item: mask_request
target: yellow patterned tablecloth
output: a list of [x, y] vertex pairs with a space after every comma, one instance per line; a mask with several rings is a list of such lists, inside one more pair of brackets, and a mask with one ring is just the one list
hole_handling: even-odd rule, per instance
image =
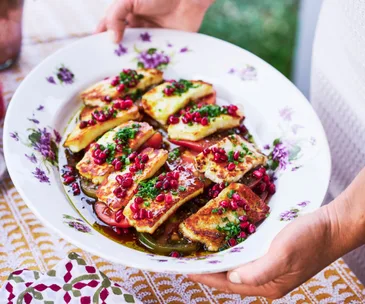
[[[192, 282], [182, 275], [173, 275], [153, 273], [134, 269], [111, 263], [101, 258], [82, 251], [51, 232], [43, 226], [25, 204], [14, 187], [8, 175], [0, 183], [0, 285], [6, 279], [10, 272], [18, 268], [26, 268], [39, 270], [45, 272], [52, 267], [61, 259], [65, 258], [68, 252], [75, 251], [82, 255], [87, 262], [96, 266], [113, 280], [119, 283], [129, 292], [134, 294], [145, 303], [327, 303], [365, 303], [365, 289], [341, 258], [319, 274], [285, 297], [279, 300], [271, 301], [263, 298], [251, 297], [241, 298], [240, 296], [222, 293]], [[0, 72], [0, 80], [4, 83], [5, 99], [9, 102], [15, 90], [31, 69], [47, 56], [65, 45], [69, 44], [78, 38], [89, 34], [95, 26], [109, 0], [53, 0], [51, 1], [26, 1], [24, 25], [25, 36], [22, 54], [17, 65], [5, 72]]]

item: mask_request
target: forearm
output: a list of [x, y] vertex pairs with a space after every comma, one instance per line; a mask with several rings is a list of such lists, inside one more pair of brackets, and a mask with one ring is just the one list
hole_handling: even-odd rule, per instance
[[350, 185], [344, 192], [328, 205], [321, 208], [320, 211], [321, 215], [328, 224], [327, 225], [329, 232], [333, 253], [336, 259], [337, 258], [347, 253], [364, 244], [365, 244], [365, 170], [364, 168]]

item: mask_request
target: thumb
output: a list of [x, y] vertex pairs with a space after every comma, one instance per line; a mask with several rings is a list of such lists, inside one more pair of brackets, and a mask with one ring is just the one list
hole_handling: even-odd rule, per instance
[[265, 284], [271, 281], [285, 273], [286, 269], [286, 264], [285, 259], [276, 256], [269, 252], [262, 257], [252, 262], [246, 264], [238, 268], [227, 273], [227, 277], [229, 281], [235, 284], [244, 284], [252, 286], [260, 286]]
[[127, 16], [133, 11], [133, 0], [116, 0], [108, 9], [105, 17], [107, 30], [112, 30], [114, 39], [113, 39], [115, 43], [119, 43], [122, 38], [123, 37], [127, 22], [126, 21]]

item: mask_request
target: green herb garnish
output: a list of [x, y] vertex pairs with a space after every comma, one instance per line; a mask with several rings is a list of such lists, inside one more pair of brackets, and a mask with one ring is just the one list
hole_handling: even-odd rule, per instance
[[132, 124], [132, 126], [130, 127], [126, 127], [122, 128], [116, 132], [114, 139], [115, 140], [117, 140], [121, 142], [121, 144], [127, 144], [130, 139], [134, 139], [139, 130], [140, 126], [139, 124]]
[[160, 191], [155, 186], [156, 183], [158, 179], [157, 177], [156, 177], [146, 181], [141, 181], [138, 186], [138, 191], [136, 195], [137, 196], [144, 198], [148, 198], [153, 199], [158, 195]]
[[168, 155], [168, 161], [171, 162], [175, 161], [176, 159], [180, 157], [180, 149], [178, 148], [174, 148], [176, 149], [171, 150]]

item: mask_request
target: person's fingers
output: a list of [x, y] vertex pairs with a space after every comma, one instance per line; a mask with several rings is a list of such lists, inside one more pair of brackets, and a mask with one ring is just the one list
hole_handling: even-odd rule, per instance
[[125, 30], [126, 24], [126, 19], [128, 14], [132, 13], [133, 9], [133, 0], [116, 0], [108, 9], [106, 15], [106, 25], [107, 29], [113, 31], [114, 35], [114, 42], [119, 43], [122, 38]]
[[273, 255], [273, 253], [268, 253], [260, 258], [252, 262], [246, 264], [238, 268], [227, 273], [227, 279], [231, 282], [235, 284], [246, 284], [252, 286], [260, 286], [270, 282], [284, 274], [288, 265], [288, 261], [282, 257]]
[[94, 33], [98, 33], [105, 32], [107, 29], [105, 19], [103, 18], [99, 23]]
[[198, 282], [211, 287], [214, 288], [221, 290], [225, 290], [226, 286], [228, 282], [226, 277], [226, 273], [216, 273], [214, 274], [188, 275], [189, 279], [193, 281]]

